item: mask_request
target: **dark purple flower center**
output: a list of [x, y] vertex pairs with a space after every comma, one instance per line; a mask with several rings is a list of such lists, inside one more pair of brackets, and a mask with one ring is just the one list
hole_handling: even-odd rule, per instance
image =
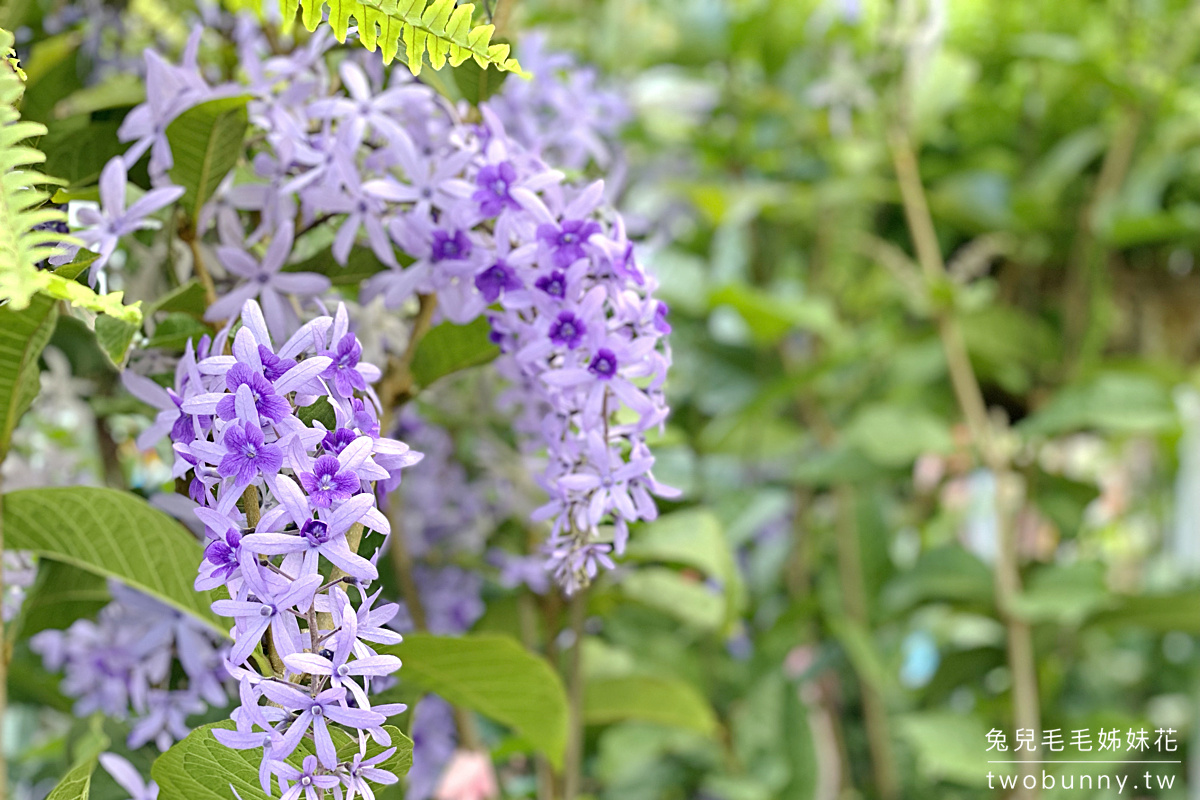
[[301, 535], [307, 538], [310, 543], [314, 546], [318, 546], [328, 541], [328, 527], [326, 523], [322, 521], [314, 519], [310, 519], [305, 522], [301, 530]]
[[560, 313], [549, 329], [549, 338], [556, 344], [566, 346], [570, 349], [574, 349], [580, 342], [586, 331], [586, 325], [571, 312], [565, 311]]
[[343, 449], [357, 438], [355, 432], [347, 428], [339, 428], [326, 434], [322, 441], [322, 448], [328, 453], [335, 454], [340, 454]]
[[606, 348], [601, 348], [593, 358], [588, 367], [589, 371], [602, 380], [609, 380], [614, 376], [617, 370], [618, 363], [615, 354], [610, 350]]
[[561, 298], [565, 296], [565, 274], [559, 271], [554, 271], [550, 275], [541, 277], [535, 282], [535, 286], [542, 291], [551, 296]]
[[470, 240], [463, 231], [456, 231], [452, 234], [446, 231], [436, 230], [433, 232], [432, 253], [432, 260], [436, 262], [447, 260], [459, 260], [469, 256], [472, 249]]

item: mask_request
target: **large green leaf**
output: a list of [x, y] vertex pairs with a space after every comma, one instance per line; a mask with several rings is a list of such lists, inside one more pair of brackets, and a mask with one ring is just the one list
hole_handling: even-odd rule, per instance
[[3, 495], [2, 519], [5, 549], [25, 550], [119, 580], [201, 620], [223, 637], [229, 629], [209, 609], [212, 599], [208, 592], [197, 592], [192, 588], [196, 569], [203, 556], [199, 541], [181, 524], [134, 495], [104, 488], [73, 487], [20, 490]]
[[53, 300], [42, 295], [35, 295], [28, 306], [18, 312], [6, 306], [0, 308], [0, 461], [4, 458], [10, 445], [12, 434], [20, 418], [29, 407], [39, 391], [38, 357], [53, 333], [57, 317], [57, 305]]
[[[151, 777], [159, 785], [159, 800], [230, 800], [233, 796], [231, 786], [243, 800], [268, 800], [259, 783], [258, 770], [262, 755], [261, 750], [232, 750], [219, 743], [211, 732], [215, 728], [231, 729], [235, 726], [229, 721], [200, 726], [156, 760], [151, 771]], [[379, 766], [401, 776], [406, 774], [412, 763], [412, 741], [393, 726], [385, 726], [397, 753]], [[339, 729], [332, 730], [340, 758], [347, 759], [357, 752], [358, 746], [355, 740]], [[304, 757], [313, 753], [311, 740], [304, 740], [294, 754], [286, 760], [299, 766]], [[386, 749], [371, 740], [367, 747], [367, 756], [372, 757]]]
[[174, 160], [170, 175], [173, 183], [184, 188], [185, 192], [181, 201], [194, 219], [206, 202], [210, 199], [220, 183], [235, 165], [240, 152], [248, 124], [246, 107], [249, 96], [214, 99], [189, 109], [168, 125], [167, 134]]
[[485, 318], [481, 317], [466, 325], [457, 325], [450, 323], [443, 323], [430, 330], [420, 342], [411, 367], [413, 377], [420, 386], [428, 386], [441, 377], [463, 369], [487, 363], [499, 356], [499, 348], [489, 340], [490, 325]]
[[628, 676], [587, 681], [585, 688], [584, 719], [587, 724], [605, 724], [625, 720], [640, 720], [693, 730], [706, 734], [713, 733], [717, 724], [713, 711], [702, 695], [690, 685], [680, 680], [646, 676]]
[[477, 634], [460, 637], [447, 637], [415, 633], [406, 635], [403, 643], [385, 649], [403, 659], [400, 681], [437, 694], [455, 706], [476, 711], [511, 728], [533, 747], [544, 754], [556, 765], [560, 765], [565, 747], [567, 724], [567, 703], [562, 684], [557, 674], [545, 660], [528, 652], [512, 637], [494, 634]]

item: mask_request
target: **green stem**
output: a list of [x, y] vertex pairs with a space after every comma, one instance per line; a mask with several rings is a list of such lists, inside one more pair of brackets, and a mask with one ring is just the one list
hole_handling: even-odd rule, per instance
[[584, 681], [582, 667], [582, 645], [586, 612], [586, 588], [581, 588], [571, 597], [570, 604], [571, 628], [574, 634], [570, 652], [568, 668], [568, 739], [564, 768], [564, 783], [563, 800], [574, 800], [578, 795], [582, 777]]
[[[997, 504], [998, 554], [993, 565], [997, 608], [1006, 629], [1008, 663], [1012, 678], [1013, 715], [1016, 728], [1040, 729], [1040, 714], [1035, 655], [1031, 629], [1013, 610], [1014, 601], [1021, 591], [1018, 550], [1011, 517], [998, 497]], [[999, 486], [1009, 470], [1008, 459], [994, 437], [980, 386], [971, 364], [961, 328], [952, 310], [942, 310], [937, 314], [937, 326], [957, 402], [967, 423], [973, 445]], [[890, 132], [889, 142], [906, 218], [922, 271], [930, 285], [946, 279], [946, 271], [920, 175], [915, 152], [906, 132], [898, 127]], [[1019, 791], [1018, 797], [1036, 798], [1037, 788]], [[1022, 767], [1022, 777], [1033, 774], [1033, 766], [1025, 763]]]

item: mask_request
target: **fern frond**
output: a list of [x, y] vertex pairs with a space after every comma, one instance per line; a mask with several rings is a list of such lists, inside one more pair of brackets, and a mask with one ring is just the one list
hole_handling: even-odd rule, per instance
[[36, 267], [38, 262], [53, 254], [65, 238], [60, 234], [39, 226], [67, 222], [63, 211], [44, 205], [48, 194], [35, 188], [51, 181], [29, 167], [44, 162], [45, 156], [39, 151], [22, 143], [47, 132], [43, 125], [21, 120], [16, 106], [24, 91], [23, 75], [12, 51], [13, 35], [0, 27], [0, 301], [6, 301], [12, 309], [24, 309], [38, 292], [135, 324], [141, 323], [140, 303], [124, 306], [121, 292], [98, 295], [89, 288], [65, 277]]
[[473, 4], [456, 5], [455, 0], [288, 0], [282, 0], [283, 19], [287, 22], [293, 21], [298, 10], [302, 9], [301, 21], [309, 31], [315, 31], [322, 21], [325, 7], [329, 8], [328, 23], [339, 42], [345, 42], [352, 20], [357, 21], [359, 41], [373, 53], [379, 46], [385, 64], [390, 63], [403, 46], [408, 66], [414, 75], [419, 75], [426, 52], [434, 69], [440, 69], [448, 62], [455, 67], [472, 57], [481, 67], [494, 66], [503, 71], [511, 71], [527, 77], [515, 58], [510, 58], [509, 44], [491, 44], [495, 26], [488, 24], [472, 27]]

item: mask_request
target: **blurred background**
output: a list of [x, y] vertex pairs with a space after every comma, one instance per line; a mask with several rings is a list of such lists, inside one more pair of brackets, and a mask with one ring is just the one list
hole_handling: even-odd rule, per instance
[[[582, 126], [591, 143], [574, 168], [602, 176], [660, 278], [672, 328], [671, 421], [654, 444], [659, 479], [684, 491], [650, 536], [633, 535], [624, 566], [591, 591], [584, 668], [598, 682], [657, 677], [683, 686], [689, 701], [656, 721], [611, 711], [588, 720], [585, 793], [607, 799], [979, 798], [1006, 795], [988, 780], [989, 760], [1018, 758], [1016, 730], [1059, 731], [1066, 749], [1037, 757], [1080, 761], [1162, 759], [1153, 775], [1174, 778], [1171, 788], [1141, 786], [1141, 765], [1045, 764], [1056, 785], [1040, 797], [1114, 797], [1117, 790], [1062, 789], [1063, 777], [1129, 776], [1126, 797], [1200, 798], [1200, 781], [1186, 779], [1200, 750], [1200, 269], [1200, 4], [1165, 0], [515, 0], [505, 23], [525, 66], [541, 57], [563, 78], [545, 93], [546, 113]], [[131, 440], [144, 423], [120, 396], [114, 372], [66, 330], [57, 332], [43, 381], [63, 405], [41, 402], [5, 468], [8, 489], [27, 481], [161, 483], [163, 463], [137, 456]], [[493, 380], [468, 373], [420, 407], [452, 435], [440, 443], [472, 481], [493, 452], [463, 389]], [[151, 40], [181, 46], [188, 29], [174, 0], [131, 0], [120, 51], [134, 57]], [[478, 607], [460, 613], [472, 630], [506, 629], [524, 611], [489, 575]], [[468, 514], [480, 542], [518, 538], [506, 510]], [[1119, 731], [1120, 750], [1099, 751], [1100, 731]], [[1149, 749], [1130, 750], [1126, 733], [1145, 729]], [[62, 156], [48, 171], [91, 168]], [[19, 754], [35, 777], [41, 752]], [[1089, 731], [1090, 751], [1071, 743], [1077, 730]], [[114, 48], [103, 26], [90, 46]], [[113, 57], [109, 86], [129, 67]], [[523, 796], [521, 784], [502, 781], [506, 795]], [[655, 706], [654, 693], [628, 701]]]

